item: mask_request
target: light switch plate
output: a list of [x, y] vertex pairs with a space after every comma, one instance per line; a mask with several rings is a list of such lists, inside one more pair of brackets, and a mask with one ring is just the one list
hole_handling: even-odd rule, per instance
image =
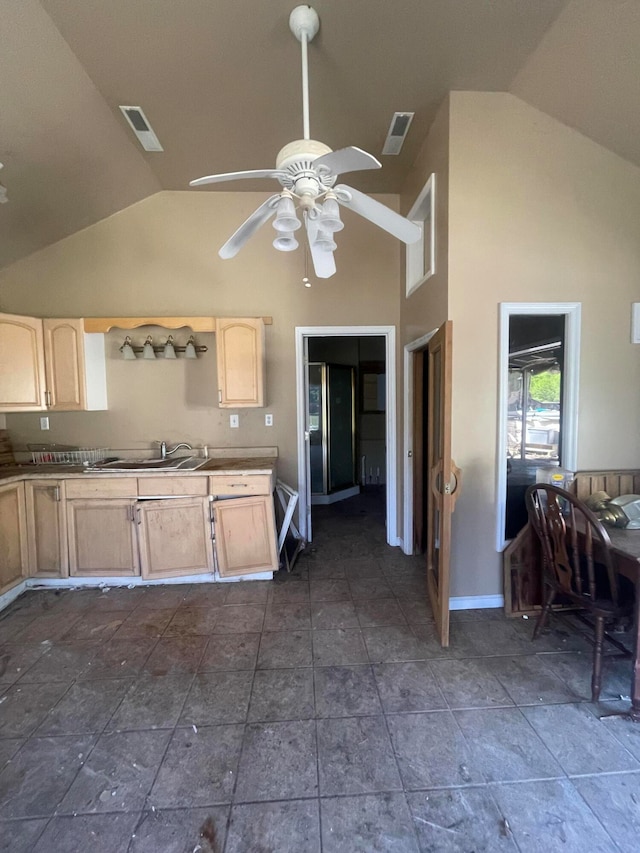
[[49, 417], [41, 417], [40, 420], [40, 429], [43, 430], [49, 430], [50, 428], [49, 421]]
[[265, 426], [269, 427], [273, 426], [273, 415], [271, 414], [265, 414]]
[[230, 417], [230, 427], [233, 428], [238, 428], [239, 426], [239, 415], [235, 414], [231, 414]]

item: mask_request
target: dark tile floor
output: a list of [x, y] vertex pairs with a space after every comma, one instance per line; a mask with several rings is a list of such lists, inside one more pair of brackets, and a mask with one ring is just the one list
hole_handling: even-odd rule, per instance
[[19, 598], [0, 618], [0, 851], [123, 853], [250, 853], [474, 851], [637, 851], [640, 847], [640, 728], [620, 718], [598, 719], [603, 708], [623, 705], [630, 686], [630, 663], [615, 661], [607, 666], [601, 707], [589, 704], [590, 648], [576, 628], [560, 617], [536, 644], [530, 643], [532, 621], [508, 621], [497, 611], [453, 612], [450, 649], [440, 649], [425, 599], [423, 563], [386, 546], [376, 500], [365, 497], [314, 512], [317, 539], [292, 572], [270, 582], [57, 592], [32, 591]]

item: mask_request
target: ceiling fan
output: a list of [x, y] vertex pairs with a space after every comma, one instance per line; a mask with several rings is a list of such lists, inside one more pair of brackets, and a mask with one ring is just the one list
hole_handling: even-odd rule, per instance
[[244, 171], [205, 176], [189, 182], [192, 187], [240, 179], [274, 178], [283, 188], [259, 206], [219, 250], [219, 256], [224, 259], [233, 258], [249, 239], [275, 214], [274, 227], [278, 233], [272, 245], [280, 251], [294, 251], [299, 245], [294, 233], [302, 226], [297, 210], [302, 214], [316, 277], [327, 278], [337, 272], [333, 253], [336, 248], [334, 234], [344, 227], [340, 217], [339, 205], [350, 209], [407, 244], [416, 242], [422, 234], [419, 226], [363, 193], [344, 184], [336, 184], [337, 176], [348, 172], [381, 168], [381, 164], [373, 155], [353, 146], [334, 151], [326, 145], [310, 138], [309, 123], [309, 98], [307, 46], [319, 30], [319, 16], [311, 6], [299, 5], [292, 11], [289, 21], [290, 29], [301, 44], [302, 61], [303, 137], [284, 146], [276, 157], [276, 168]]

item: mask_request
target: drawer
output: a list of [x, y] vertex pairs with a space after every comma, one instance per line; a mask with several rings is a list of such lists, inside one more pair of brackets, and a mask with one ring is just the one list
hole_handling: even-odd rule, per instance
[[102, 478], [98, 477], [88, 478], [67, 479], [65, 485], [66, 499], [99, 498], [118, 498], [137, 497], [137, 479], [133, 477], [112, 478], [108, 477]]
[[238, 475], [233, 476], [227, 475], [210, 476], [209, 493], [216, 496], [228, 496], [241, 497], [247, 495], [267, 495], [271, 494], [272, 489], [270, 476], [266, 474], [262, 475], [248, 475], [244, 476]]
[[208, 492], [208, 477], [185, 477], [166, 475], [156, 477], [138, 478], [138, 495], [142, 497], [165, 496], [206, 496]]

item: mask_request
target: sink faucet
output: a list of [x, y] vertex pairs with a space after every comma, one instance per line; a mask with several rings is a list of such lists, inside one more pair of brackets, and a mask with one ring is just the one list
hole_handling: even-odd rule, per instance
[[180, 443], [176, 445], [172, 448], [168, 450], [167, 445], [165, 441], [161, 441], [160, 444], [161, 459], [165, 459], [175, 453], [178, 449], [183, 448], [190, 450], [192, 449], [191, 445], [187, 443]]

